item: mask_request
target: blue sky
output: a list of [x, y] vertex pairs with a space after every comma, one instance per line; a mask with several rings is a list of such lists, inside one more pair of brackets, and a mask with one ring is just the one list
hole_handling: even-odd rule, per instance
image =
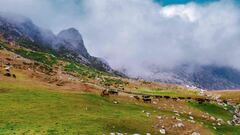
[[198, 3], [203, 4], [215, 1], [218, 1], [216, 0], [156, 0], [154, 1], [158, 2], [163, 5], [179, 4], [184, 4], [190, 2], [194, 2]]
[[[211, 2], [217, 1], [219, 0], [153, 0], [155, 1], [161, 4], [161, 5], [165, 5], [178, 4], [185, 4], [189, 2], [194, 2], [198, 3], [203, 4]], [[77, 3], [75, 4], [79, 4], [79, 2], [83, 1], [81, 0], [53, 0], [50, 2], [52, 2], [56, 5], [60, 7], [64, 6], [64, 3], [68, 2], [72, 3], [71, 2]]]
[[[220, 1], [218, 0], [153, 0], [159, 3], [164, 6], [168, 5], [179, 4], [185, 4], [190, 2], [194, 2], [200, 4], [207, 4], [213, 2]], [[234, 0], [235, 4], [239, 6], [240, 4], [240, 0]]]

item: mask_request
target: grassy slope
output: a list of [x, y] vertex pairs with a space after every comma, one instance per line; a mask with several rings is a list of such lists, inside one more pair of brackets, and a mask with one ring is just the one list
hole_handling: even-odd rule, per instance
[[[161, 114], [175, 115], [169, 112], [158, 110], [146, 104], [136, 104], [124, 101], [120, 101], [120, 104], [113, 104], [112, 99], [104, 98], [100, 97], [100, 96], [88, 93], [75, 93], [59, 92], [50, 90], [41, 84], [37, 84], [37, 82], [28, 85], [24, 85], [29, 81], [24, 81], [26, 76], [22, 75], [23, 76], [18, 76], [21, 81], [17, 81], [14, 85], [12, 79], [5, 81], [1, 80], [0, 85], [0, 134], [8, 134], [12, 133], [21, 134], [46, 134], [50, 135], [57, 134], [100, 134], [114, 132], [140, 133], [144, 134], [147, 132], [156, 133], [152, 127], [155, 120], [154, 117], [148, 118], [141, 110], [146, 110], [154, 116]], [[239, 128], [224, 125], [216, 131], [211, 130], [217, 134], [224, 134], [229, 132], [229, 134], [239, 134]], [[214, 115], [219, 114], [219, 112], [207, 107], [203, 110]], [[228, 113], [222, 112], [224, 114], [219, 116], [218, 118], [229, 118]], [[202, 107], [195, 103], [193, 106], [202, 110]], [[203, 121], [211, 129], [211, 123], [207, 121]], [[202, 120], [198, 121], [202, 122]]]
[[190, 102], [189, 104], [192, 106], [197, 108], [205, 112], [207, 112], [215, 117], [220, 118], [226, 121], [231, 120], [232, 118], [232, 114], [229, 112], [223, 109], [223, 107], [219, 106], [219, 105], [207, 103], [199, 104], [195, 102]]
[[121, 102], [120, 104], [114, 104], [110, 99], [106, 99], [96, 95], [84, 93], [82, 94], [65, 93], [50, 91], [38, 86], [30, 87], [10, 84], [10, 83], [0, 81], [0, 87], [0, 134], [7, 134], [11, 133], [24, 134], [24, 133], [31, 134], [81, 134], [97, 134], [108, 133], [118, 131], [132, 133], [143, 133], [147, 131], [152, 132], [151, 123], [153, 123], [153, 119], [149, 119], [141, 112], [143, 108], [152, 112], [153, 108], [142, 105], [137, 105], [130, 103]]
[[[156, 117], [155, 116], [160, 114], [175, 115], [167, 111], [158, 110], [150, 105], [125, 101], [121, 101], [120, 104], [113, 104], [112, 99], [104, 98], [97, 95], [86, 93], [75, 93], [57, 92], [58, 87], [54, 87], [54, 91], [50, 90], [45, 84], [33, 81], [24, 74], [17, 74], [17, 80], [11, 79], [4, 79], [0, 78], [0, 134], [8, 134], [12, 133], [21, 134], [100, 134], [114, 132], [140, 133], [144, 134], [148, 132], [156, 133], [152, 127]], [[161, 95], [167, 95], [175, 97], [182, 96], [184, 97], [189, 96], [196, 96], [196, 93], [189, 91], [185, 91], [182, 89], [170, 89], [166, 88], [162, 89], [157, 89], [141, 87], [133, 91], [146, 94]], [[225, 120], [229, 120], [231, 116], [230, 114], [217, 106], [209, 104], [210, 105], [201, 105], [193, 103], [190, 107], [196, 108], [203, 112], [207, 112], [215, 117], [224, 119]], [[219, 127], [216, 131], [212, 129], [211, 122], [199, 119], [198, 122], [204, 122], [205, 126], [211, 129], [215, 134], [238, 134], [240, 129], [239, 127], [235, 127], [224, 125]], [[86, 75], [97, 74], [101, 77], [102, 73], [96, 71], [85, 67], [68, 65], [66, 69], [76, 71], [82, 73], [82, 70], [87, 71]], [[117, 80], [105, 80], [104, 84], [122, 84]], [[155, 117], [147, 118], [146, 116], [141, 110], [147, 110]], [[29, 55], [25, 56], [28, 58]]]
[[[196, 108], [200, 109], [201, 111], [206, 112], [210, 114], [216, 118], [219, 118], [224, 120], [225, 121], [231, 121], [232, 119], [232, 114], [224, 109], [223, 107], [218, 105], [214, 104], [207, 103], [199, 104], [195, 102], [190, 102], [189, 105]], [[215, 134], [222, 135], [226, 134], [233, 135], [239, 135], [240, 131], [240, 127], [236, 127], [227, 125], [223, 125], [219, 126], [215, 126], [217, 127], [217, 130], [212, 130]], [[212, 123], [205, 121], [205, 125], [210, 128], [213, 127]]]

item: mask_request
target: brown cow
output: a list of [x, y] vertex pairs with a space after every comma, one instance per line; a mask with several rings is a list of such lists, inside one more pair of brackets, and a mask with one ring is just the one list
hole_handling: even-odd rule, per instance
[[168, 96], [164, 96], [165, 99], [170, 99], [172, 97]]
[[14, 77], [12, 78], [16, 78], [16, 75], [15, 74], [11, 75]]
[[118, 95], [118, 91], [116, 90], [110, 89], [112, 90], [108, 90], [108, 93], [111, 95]]
[[9, 73], [5, 73], [4, 76], [11, 77], [11, 74]]
[[157, 96], [159, 95], [155, 96], [155, 98], [159, 99], [164, 97], [162, 96]]
[[109, 94], [107, 90], [103, 90], [101, 94], [102, 97], [109, 96]]
[[151, 103], [151, 98], [143, 98], [142, 101], [143, 99], [144, 103]]
[[140, 97], [138, 96], [133, 96], [135, 99], [139, 101], [140, 99]]

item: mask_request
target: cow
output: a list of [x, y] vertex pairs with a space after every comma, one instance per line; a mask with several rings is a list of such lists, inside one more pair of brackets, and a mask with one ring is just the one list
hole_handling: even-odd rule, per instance
[[111, 90], [113, 89], [109, 90], [108, 89], [108, 93], [111, 95], [118, 95], [118, 91], [116, 90]]
[[162, 96], [157, 96], [159, 95], [155, 96], [155, 98], [159, 99], [164, 97]]
[[223, 100], [223, 103], [228, 104], [228, 101], [227, 100]]
[[4, 76], [11, 77], [11, 74], [9, 73], [5, 73]]
[[178, 99], [183, 100], [186, 98], [184, 97], [178, 97]]
[[143, 98], [142, 101], [143, 99], [144, 103], [151, 103], [151, 98]]
[[195, 100], [200, 104], [201, 104], [206, 101], [204, 100], [206, 99], [200, 98], [196, 98]]
[[16, 75], [15, 74], [11, 75], [14, 77], [12, 78], [16, 78]]
[[102, 97], [109, 96], [109, 94], [107, 90], [103, 90], [101, 94]]
[[150, 96], [148, 95], [142, 95], [142, 98], [150, 98]]
[[7, 61], [12, 61], [12, 59], [10, 58], [6, 58]]
[[140, 99], [140, 97], [138, 96], [133, 96], [135, 99], [139, 101]]
[[164, 96], [165, 99], [170, 99], [170, 96]]

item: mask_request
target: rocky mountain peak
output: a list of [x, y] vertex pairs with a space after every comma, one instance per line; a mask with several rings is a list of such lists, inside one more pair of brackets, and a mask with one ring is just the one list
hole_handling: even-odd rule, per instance
[[57, 35], [58, 37], [67, 41], [79, 41], [79, 42], [83, 43], [82, 37], [78, 30], [74, 28], [68, 28], [70, 29], [63, 30]]
[[85, 48], [83, 40], [81, 35], [78, 30], [77, 30], [74, 28], [70, 28], [65, 30], [64, 30], [60, 32], [57, 36], [58, 39], [62, 42], [63, 42], [62, 46], [70, 50], [78, 52], [84, 56], [85, 57], [89, 57], [89, 55], [86, 48]]

